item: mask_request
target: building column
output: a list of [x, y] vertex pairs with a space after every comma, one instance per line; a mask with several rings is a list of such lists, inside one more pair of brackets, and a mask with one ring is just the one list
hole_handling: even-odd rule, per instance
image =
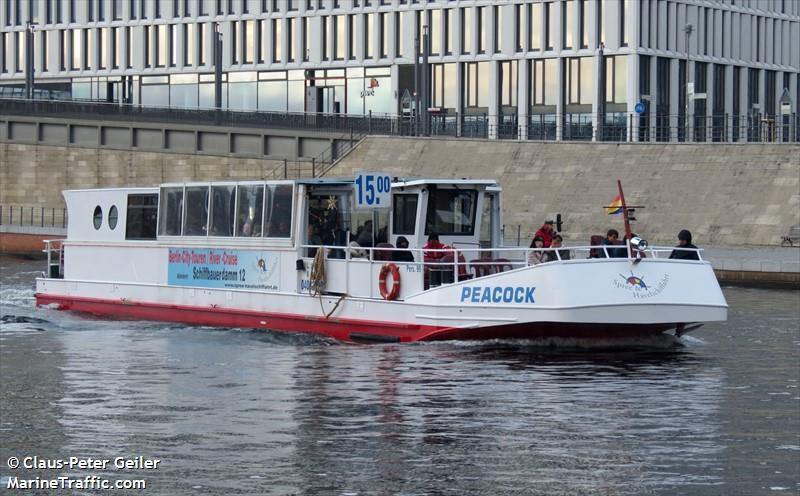
[[[681, 59], [670, 59], [669, 64], [670, 79], [669, 90], [669, 117], [667, 121], [669, 125], [669, 141], [677, 142], [679, 134], [678, 130], [683, 124], [679, 118], [681, 111], [680, 107], [681, 99], [681, 94], [685, 81], [680, 79], [681, 71]], [[676, 85], [672, 81], [677, 81]], [[675, 77], [671, 77], [674, 73]]]
[[557, 79], [558, 83], [556, 113], [556, 140], [560, 142], [563, 138], [564, 112], [565, 90], [565, 84], [566, 74], [565, 68], [566, 58], [560, 57], [557, 60]]
[[724, 141], [731, 141], [733, 132], [732, 124], [733, 120], [733, 65], [725, 65], [725, 91], [724, 96], [725, 100], [724, 107], [725, 118], [724, 125]]
[[517, 110], [518, 120], [518, 139], [523, 140], [527, 139], [528, 131], [529, 91], [529, 65], [533, 61], [520, 58], [517, 68], [518, 75], [517, 90], [517, 98], [518, 106]]
[[627, 104], [627, 120], [626, 141], [630, 142], [634, 140], [636, 130], [638, 130], [639, 118], [635, 111], [635, 107], [640, 99], [639, 81], [640, 59], [636, 53], [627, 56], [627, 93], [626, 98]]
[[740, 90], [739, 95], [739, 142], [747, 142], [748, 126], [748, 116], [752, 115], [752, 110], [748, 106], [749, 91], [748, 84], [748, 73], [749, 69], [746, 67], [742, 67], [739, 72], [739, 86]]
[[490, 71], [488, 92], [489, 96], [488, 117], [488, 139], [496, 139], [498, 134], [497, 129], [499, 122], [498, 116], [499, 112], [499, 90], [500, 90], [498, 82], [499, 78], [499, 63], [493, 59], [489, 64]]

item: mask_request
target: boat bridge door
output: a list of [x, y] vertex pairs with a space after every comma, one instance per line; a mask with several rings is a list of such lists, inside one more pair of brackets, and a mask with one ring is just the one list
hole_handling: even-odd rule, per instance
[[484, 193], [482, 212], [480, 222], [480, 236], [479, 243], [481, 248], [489, 248], [501, 246], [504, 240], [502, 239], [503, 231], [500, 198], [500, 191], [492, 188], [488, 188]]

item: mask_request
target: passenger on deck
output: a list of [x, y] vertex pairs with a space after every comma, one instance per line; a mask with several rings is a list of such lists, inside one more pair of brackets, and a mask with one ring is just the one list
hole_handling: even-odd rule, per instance
[[[543, 251], [530, 251], [528, 257], [528, 265], [535, 265], [543, 263], [549, 261], [548, 253]], [[535, 249], [540, 249], [544, 248], [544, 239], [540, 236], [535, 236], [532, 241], [530, 248]]]
[[356, 241], [351, 241], [349, 245], [350, 259], [357, 259], [366, 258], [367, 255], [365, 250], [362, 250], [360, 244]]
[[[448, 247], [440, 242], [438, 234], [434, 233], [430, 233], [427, 243], [423, 246], [423, 250], [446, 250]], [[445, 256], [447, 252], [443, 251], [425, 251], [424, 256], [425, 260], [435, 261], [440, 259]]]
[[669, 257], [670, 259], [693, 260], [699, 260], [699, 256], [697, 251], [689, 251], [692, 250], [696, 250], [699, 248], [692, 243], [692, 235], [690, 231], [683, 229], [678, 233], [679, 244], [675, 247], [680, 249], [673, 250]]
[[408, 250], [409, 245], [409, 241], [403, 236], [399, 236], [397, 239], [396, 245], [398, 249], [392, 251], [391, 258], [392, 261], [401, 262], [415, 262], [414, 257], [412, 252]]
[[356, 240], [361, 247], [373, 247], [373, 224], [372, 220], [367, 220], [359, 230]]
[[[627, 258], [627, 249], [619, 244], [619, 232], [614, 229], [608, 229], [606, 237], [603, 241], [603, 246], [617, 246], [614, 248], [605, 248], [609, 258]], [[606, 258], [606, 253], [601, 250], [599, 254], [599, 258]]]
[[[547, 261], [568, 260], [571, 258], [569, 249], [560, 249], [556, 251], [547, 252]], [[551, 248], [562, 248], [563, 239], [561, 235], [558, 234], [554, 236]]]
[[[323, 244], [322, 240], [317, 231], [317, 227], [313, 224], [308, 224], [307, 243], [309, 245], [316, 245], [318, 246]], [[318, 248], [312, 247], [308, 249], [308, 257], [315, 257]]]
[[[554, 220], [546, 220], [542, 226], [535, 232], [534, 238], [537, 236], [542, 238], [544, 246], [544, 248], [549, 248], [552, 243], [553, 236], [557, 234], [554, 227]], [[531, 246], [532, 248], [533, 241]]]

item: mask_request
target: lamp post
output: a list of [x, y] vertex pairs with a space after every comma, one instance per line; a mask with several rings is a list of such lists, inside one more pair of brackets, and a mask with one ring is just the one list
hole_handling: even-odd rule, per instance
[[685, 141], [689, 142], [689, 102], [690, 98], [689, 91], [689, 75], [690, 67], [689, 69], [690, 57], [690, 38], [694, 29], [692, 24], [685, 24], [682, 29], [685, 34], [686, 40], [686, 58], [685, 81], [685, 89], [684, 93], [685, 97]]
[[35, 69], [34, 58], [34, 25], [29, 22], [26, 25], [24, 43], [25, 61], [24, 59], [25, 69], [25, 98], [31, 100], [34, 96], [34, 73]]

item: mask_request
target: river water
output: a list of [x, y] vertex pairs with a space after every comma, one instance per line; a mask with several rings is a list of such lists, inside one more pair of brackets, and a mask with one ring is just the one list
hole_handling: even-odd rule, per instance
[[[5, 489], [12, 477], [29, 479], [65, 476], [145, 479], [148, 494], [397, 495], [601, 494], [616, 495], [664, 494], [713, 495], [800, 494], [800, 291], [724, 288], [731, 310], [728, 323], [708, 325], [683, 338], [623, 349], [550, 349], [523, 342], [455, 343], [355, 346], [310, 336], [144, 322], [113, 322], [33, 307], [33, 280], [44, 264], [0, 258], [2, 330], [0, 334], [0, 484]], [[143, 457], [162, 460], [155, 470], [85, 469], [9, 469], [7, 458], [35, 456], [41, 459]], [[64, 490], [65, 494], [98, 494], [89, 490]]]

